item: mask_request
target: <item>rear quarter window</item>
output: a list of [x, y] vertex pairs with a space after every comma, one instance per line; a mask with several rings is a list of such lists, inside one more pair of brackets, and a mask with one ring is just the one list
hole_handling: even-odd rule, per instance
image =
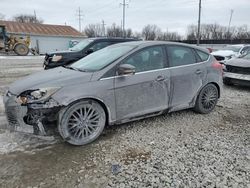
[[207, 61], [209, 57], [209, 54], [206, 53], [199, 50], [196, 50], [196, 51], [202, 62], [205, 61]]

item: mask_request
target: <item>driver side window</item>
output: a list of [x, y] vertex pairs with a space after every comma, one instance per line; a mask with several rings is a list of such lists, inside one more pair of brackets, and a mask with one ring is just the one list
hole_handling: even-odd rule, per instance
[[141, 72], [159, 69], [165, 68], [165, 61], [163, 48], [159, 46], [155, 46], [157, 47], [153, 47], [147, 48], [141, 51], [134, 54], [122, 63], [124, 64], [128, 64], [132, 65], [136, 68], [136, 72]]

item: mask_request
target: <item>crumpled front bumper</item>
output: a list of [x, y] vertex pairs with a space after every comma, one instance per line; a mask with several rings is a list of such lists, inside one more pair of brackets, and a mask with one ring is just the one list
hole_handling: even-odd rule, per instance
[[[28, 110], [27, 106], [24, 106], [20, 104], [16, 101], [16, 95], [12, 94], [9, 91], [3, 98], [4, 105], [5, 109], [5, 113], [8, 121], [7, 129], [8, 129], [11, 131], [15, 131], [33, 134], [44, 136], [48, 136], [44, 130], [44, 128], [41, 122], [38, 122], [38, 124], [36, 127], [32, 125], [29, 125], [24, 122], [24, 118], [26, 115], [28, 111]], [[39, 129], [39, 131], [36, 130]]]

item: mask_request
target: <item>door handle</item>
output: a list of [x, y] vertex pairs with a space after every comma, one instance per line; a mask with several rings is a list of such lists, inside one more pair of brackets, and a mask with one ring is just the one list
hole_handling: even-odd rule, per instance
[[197, 74], [201, 74], [202, 72], [200, 69], [196, 70], [195, 74], [196, 73]]
[[163, 81], [165, 79], [164, 76], [158, 76], [156, 79], [156, 81]]

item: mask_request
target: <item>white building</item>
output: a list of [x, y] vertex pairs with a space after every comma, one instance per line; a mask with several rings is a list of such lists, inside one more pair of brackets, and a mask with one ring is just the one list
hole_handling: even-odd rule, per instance
[[39, 54], [44, 54], [47, 52], [55, 51], [60, 50], [67, 50], [70, 46], [71, 41], [79, 41], [85, 38], [82, 34], [72, 27], [71, 26], [63, 25], [55, 25], [43, 24], [27, 23], [23, 23], [11, 21], [4, 21], [0, 20], [0, 25], [5, 25], [7, 35], [11, 35], [24, 37], [24, 38], [29, 35], [31, 39], [31, 43], [30, 48], [38, 49]]

